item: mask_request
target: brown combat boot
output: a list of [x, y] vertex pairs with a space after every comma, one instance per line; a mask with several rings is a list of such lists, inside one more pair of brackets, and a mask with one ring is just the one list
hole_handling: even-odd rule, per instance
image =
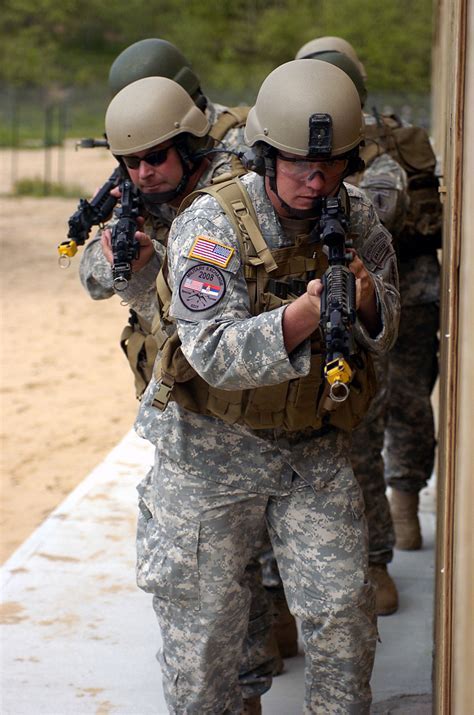
[[262, 715], [261, 700], [260, 696], [255, 696], [251, 698], [244, 699], [243, 704], [243, 708], [240, 715]]
[[422, 538], [418, 514], [419, 494], [392, 489], [390, 500], [390, 507], [396, 539], [395, 548], [402, 550], [417, 550], [421, 549], [422, 543]]
[[296, 623], [294, 616], [290, 612], [285, 598], [274, 598], [273, 603], [275, 614], [275, 618], [273, 628], [281, 658], [290, 658], [298, 655], [298, 635]]
[[369, 578], [375, 590], [375, 602], [376, 614], [379, 616], [385, 616], [390, 615], [396, 612], [398, 608], [398, 595], [395, 583], [388, 572], [386, 564], [369, 564]]

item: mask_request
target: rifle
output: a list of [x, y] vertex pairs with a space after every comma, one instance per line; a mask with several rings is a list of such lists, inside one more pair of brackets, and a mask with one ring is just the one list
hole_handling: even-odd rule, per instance
[[100, 147], [111, 148], [104, 134], [104, 139], [86, 138], [82, 139], [77, 142], [75, 146], [76, 150], [79, 148], [93, 148]]
[[132, 182], [126, 179], [121, 186], [121, 204], [119, 216], [117, 223], [113, 225], [112, 230], [111, 245], [113, 256], [112, 272], [114, 288], [118, 291], [122, 291], [126, 289], [132, 273], [131, 262], [139, 256], [140, 250], [140, 244], [135, 238], [135, 233], [138, 229], [137, 222], [140, 209], [140, 202], [138, 191]]
[[322, 278], [323, 290], [321, 297], [321, 312], [320, 325], [324, 336], [326, 351], [324, 374], [330, 387], [329, 396], [335, 402], [343, 402], [349, 396], [349, 385], [354, 375], [349, 360], [355, 349], [352, 328], [356, 320], [355, 277], [348, 267], [353, 256], [345, 250], [353, 244], [346, 239], [348, 220], [338, 196], [324, 199], [320, 222], [320, 235], [328, 258], [329, 266]]
[[[70, 260], [77, 252], [77, 247], [84, 244], [89, 236], [92, 226], [102, 224], [110, 217], [118, 199], [110, 195], [111, 189], [116, 188], [125, 177], [121, 165], [116, 168], [91, 201], [81, 198], [77, 209], [69, 219], [68, 224], [69, 228], [67, 236], [68, 240], [62, 242], [58, 245], [59, 259], [60, 266], [65, 268], [69, 266]], [[95, 140], [81, 140], [84, 141], [97, 141]]]

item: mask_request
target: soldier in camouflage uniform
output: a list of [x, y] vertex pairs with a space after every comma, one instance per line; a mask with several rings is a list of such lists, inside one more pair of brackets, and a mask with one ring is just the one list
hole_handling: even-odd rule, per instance
[[[229, 114], [229, 108], [213, 102], [203, 94], [199, 78], [192, 69], [190, 62], [175, 46], [163, 39], [149, 38], [132, 44], [120, 53], [112, 64], [109, 73], [109, 87], [113, 96], [130, 84], [140, 79], [155, 76], [166, 77], [176, 82], [188, 92], [198, 108], [204, 112], [211, 128], [221, 119]], [[82, 257], [80, 269], [80, 278], [89, 295], [95, 300], [108, 299], [115, 294], [110, 263], [105, 259], [101, 244], [102, 234], [100, 230], [94, 239], [87, 242]], [[158, 201], [151, 207], [149, 202], [151, 229], [151, 235], [167, 233], [177, 210], [176, 205], [169, 201]], [[224, 137], [222, 145], [230, 149], [241, 150], [244, 146], [242, 122], [229, 122], [230, 126]], [[217, 156], [208, 178], [230, 170], [229, 155], [222, 154]], [[141, 395], [150, 376], [145, 363], [141, 368], [143, 374], [141, 379], [136, 375], [137, 396]], [[150, 304], [144, 308], [144, 313], [138, 312], [141, 319], [146, 322], [153, 315], [155, 303], [153, 292], [150, 291]], [[158, 251], [163, 255], [163, 250]]]
[[[163, 39], [151, 38], [136, 42], [121, 52], [112, 64], [109, 74], [109, 87], [113, 96], [136, 80], [151, 76], [163, 76], [174, 80], [185, 89], [199, 108], [204, 111], [211, 126], [211, 133], [217, 145], [239, 152], [245, 151], [243, 132], [247, 107], [229, 108], [211, 101], [202, 91], [199, 78], [192, 69], [189, 61], [175, 46]], [[139, 305], [134, 305], [130, 312], [129, 324], [123, 329], [121, 344], [135, 378], [136, 395], [140, 398], [150, 378], [156, 352], [156, 342], [151, 333], [151, 321], [156, 305], [154, 290], [150, 290], [149, 295], [141, 298]], [[112, 297], [115, 293], [113, 286], [111, 267], [102, 250], [100, 230], [94, 239], [87, 243], [81, 260], [80, 271], [81, 281], [91, 297], [98, 300]], [[273, 633], [269, 639], [265, 636], [267, 654], [262, 656], [261, 634], [255, 638], [250, 633], [246, 646], [250, 663], [267, 663], [270, 655], [274, 662], [273, 675], [280, 674], [284, 668], [282, 658], [297, 654], [298, 648], [297, 631], [293, 619], [291, 623], [291, 642], [289, 647], [284, 639], [288, 625], [274, 616]], [[148, 235], [158, 237], [156, 247], [160, 260], [154, 267], [161, 264], [169, 228], [176, 213], [176, 207], [168, 203], [155, 203], [150, 213]], [[269, 615], [263, 616], [265, 608], [274, 611], [268, 599], [262, 599], [261, 588], [254, 585], [255, 610], [259, 621], [267, 626]], [[233, 159], [229, 162], [229, 155], [223, 154], [213, 162], [212, 178], [228, 170], [236, 171], [240, 168]], [[255, 584], [260, 577], [261, 569], [258, 562], [249, 565], [249, 571]], [[290, 616], [284, 598], [278, 600], [284, 619], [288, 620]], [[243, 670], [255, 672], [254, 666], [247, 664]], [[144, 271], [150, 275], [151, 265]], [[251, 621], [250, 630], [254, 628]]]
[[[386, 493], [381, 452], [384, 427], [382, 421], [386, 411], [386, 381], [385, 374], [388, 364], [387, 355], [376, 356], [374, 362], [380, 387], [363, 424], [353, 434], [353, 452], [352, 466], [363, 491], [369, 530], [369, 575], [375, 587], [377, 615], [388, 615], [394, 613], [398, 606], [398, 596], [395, 584], [388, 571], [387, 564], [393, 559], [394, 532]], [[407, 183], [405, 170], [386, 153], [372, 161], [369, 169], [358, 183], [365, 189], [373, 185], [383, 186], [383, 201], [379, 200], [375, 205], [379, 218], [393, 235], [400, 230], [407, 209]], [[265, 551], [260, 557], [263, 569], [263, 582], [271, 596], [276, 614], [275, 633], [280, 652], [285, 658], [297, 654], [297, 629], [294, 620], [289, 613], [277, 564], [271, 547], [267, 542]], [[323, 49], [319, 46], [320, 40], [309, 42], [297, 53], [297, 59], [306, 58], [306, 52], [315, 52], [315, 57], [339, 67], [351, 78], [359, 94], [362, 108], [366, 100], [365, 71], [350, 45], [341, 38], [321, 38]], [[365, 120], [371, 122], [374, 118], [365, 114]], [[355, 177], [346, 177], [352, 184]], [[337, 47], [339, 51], [325, 49]]]
[[[134, 312], [141, 325], [150, 325], [157, 306], [155, 280], [164, 259], [169, 228], [179, 203], [192, 189], [206, 186], [216, 177], [231, 170], [228, 153], [205, 154], [206, 150], [214, 148], [214, 140], [209, 136], [210, 122], [180, 85], [165, 77], [147, 77], [125, 86], [110, 103], [106, 117], [106, 129], [111, 151], [124, 166], [140, 193], [144, 206], [145, 222], [142, 230], [135, 235], [141, 245], [140, 257], [132, 263], [134, 291], [126, 289], [119, 294]], [[272, 614], [267, 595], [262, 586], [258, 560], [248, 563], [244, 576], [252, 596], [247, 637], [245, 641], [239, 679], [249, 714], [252, 706], [269, 687], [278, 654], [271, 631]], [[81, 279], [93, 298], [102, 299], [115, 294], [112, 276], [111, 223], [87, 246], [81, 262]], [[124, 348], [136, 357], [134, 367], [137, 390], [142, 392], [148, 380], [149, 350], [156, 356], [155, 341], [148, 329], [141, 342], [141, 354], [136, 350], [138, 333], [129, 331]]]
[[[162, 664], [165, 694], [170, 713], [238, 714], [243, 710], [237, 675], [251, 598], [244, 582], [244, 568], [261, 543], [263, 518], [266, 522], [292, 612], [301, 619], [306, 658], [305, 713], [369, 713], [371, 698], [369, 685], [377, 637], [372, 586], [368, 580], [367, 536], [362, 495], [349, 461], [352, 399], [360, 399], [365, 406], [371, 394], [366, 350], [386, 352], [395, 341], [399, 307], [396, 264], [391, 239], [361, 191], [342, 183], [344, 175], [357, 169], [362, 120], [357, 92], [345, 73], [327, 63], [303, 61], [284, 64], [266, 77], [246, 124], [246, 140], [253, 148], [253, 166], [257, 171], [241, 178], [242, 200], [234, 203], [236, 226], [213, 196], [201, 196], [174, 220], [168, 243], [169, 282], [172, 289], [170, 313], [178, 331], [166, 342], [142, 401], [135, 429], [156, 445], [155, 468], [141, 486], [137, 570], [140, 587], [152, 592], [163, 638]], [[309, 280], [314, 271], [319, 277], [327, 264], [319, 242], [318, 218], [323, 196], [336, 195], [350, 213], [350, 228], [356, 252], [350, 267], [357, 279], [358, 306], [355, 333], [359, 348], [359, 391], [352, 390], [341, 412], [328, 404], [322, 384], [319, 333], [321, 280]], [[282, 301], [270, 291], [267, 269], [286, 276], [291, 265], [306, 287], [298, 299]], [[263, 281], [263, 289], [254, 291], [254, 281]]]
[[[390, 615], [398, 609], [398, 594], [395, 584], [388, 571], [387, 565], [392, 560], [395, 537], [386, 490], [382, 453], [387, 402], [387, 385], [388, 355], [377, 355], [374, 361], [377, 376], [378, 388], [377, 394], [362, 425], [354, 432], [351, 456], [354, 472], [363, 491], [369, 531], [369, 575], [375, 587], [376, 599], [376, 610], [378, 615]], [[406, 171], [387, 153], [383, 153], [372, 161], [364, 173], [347, 179], [365, 190], [374, 201], [374, 205], [381, 222], [396, 236], [403, 224], [408, 203]], [[338, 66], [351, 78], [358, 90], [362, 108], [367, 98], [364, 69], [351, 45], [341, 38], [323, 37], [306, 43], [297, 53], [296, 59], [318, 59]], [[366, 127], [376, 120], [365, 112], [364, 117]], [[370, 187], [383, 188], [376, 196]]]
[[[435, 174], [435, 158], [425, 130], [404, 125], [393, 117], [365, 115], [367, 139], [363, 154], [368, 169], [352, 179], [372, 197], [380, 219], [396, 239], [402, 309], [397, 343], [383, 363], [379, 361], [379, 395], [371, 409], [370, 419], [354, 435], [353, 466], [364, 492], [369, 526], [372, 573], [381, 602], [377, 612], [393, 612], [397, 606], [396, 589], [387, 580], [381, 568], [392, 559], [392, 544], [401, 549], [417, 549], [421, 547], [421, 534], [417, 512], [419, 492], [426, 484], [433, 470], [435, 448], [434, 425], [431, 394], [438, 372], [437, 352], [438, 346], [439, 266], [436, 249], [441, 246], [441, 208]], [[297, 57], [310, 57], [335, 62], [351, 76], [359, 91], [363, 105], [366, 98], [365, 69], [352, 46], [342, 38], [323, 37], [309, 42], [299, 50]], [[391, 502], [392, 522], [382, 490], [384, 483], [384, 469], [386, 482], [392, 489]], [[400, 127], [406, 136], [397, 138]], [[341, 57], [353, 67], [343, 65]]]

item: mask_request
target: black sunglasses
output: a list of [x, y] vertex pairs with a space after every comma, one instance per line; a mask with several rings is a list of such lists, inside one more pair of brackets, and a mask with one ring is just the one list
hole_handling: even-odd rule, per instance
[[152, 166], [158, 166], [166, 162], [168, 152], [172, 145], [156, 151], [151, 152], [143, 157], [132, 156], [123, 156], [121, 157], [128, 168], [133, 169], [138, 169], [142, 161], [143, 161]]

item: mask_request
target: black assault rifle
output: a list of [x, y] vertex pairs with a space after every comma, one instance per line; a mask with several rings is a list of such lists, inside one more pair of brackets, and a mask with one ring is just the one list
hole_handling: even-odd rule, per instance
[[346, 238], [348, 227], [348, 220], [338, 196], [324, 199], [320, 223], [320, 237], [324, 245], [329, 264], [328, 268], [323, 276], [323, 291], [321, 297], [321, 312], [320, 325], [325, 339], [326, 355], [324, 370], [325, 377], [330, 387], [329, 395], [332, 401], [343, 402], [349, 394], [349, 385], [353, 376], [353, 370], [349, 362], [350, 357], [354, 351], [353, 327], [356, 317], [355, 275], [347, 268], [353, 257], [346, 250], [353, 245]]
[[[68, 267], [70, 260], [77, 252], [77, 247], [84, 244], [89, 237], [90, 232], [93, 226], [100, 226], [110, 217], [118, 199], [110, 195], [110, 191], [121, 183], [126, 177], [120, 164], [90, 201], [80, 198], [78, 207], [68, 221], [68, 229], [67, 240], [58, 245], [60, 267]], [[85, 138], [76, 143], [76, 148], [92, 148], [101, 147], [110, 148], [107, 139]]]
[[77, 209], [68, 221], [68, 229], [67, 240], [58, 245], [59, 259], [61, 267], [67, 267], [72, 257], [77, 253], [77, 247], [84, 244], [89, 237], [91, 229], [94, 225], [100, 226], [110, 217], [118, 199], [110, 194], [111, 190], [119, 185], [125, 179], [122, 167], [118, 166], [91, 200], [81, 198]]
[[137, 189], [130, 180], [125, 180], [121, 186], [121, 203], [118, 220], [112, 227], [111, 245], [113, 256], [112, 272], [114, 288], [118, 291], [122, 291], [126, 289], [132, 273], [131, 262], [139, 257], [140, 245], [135, 237], [135, 233], [138, 229], [137, 220], [140, 210], [140, 201]]

